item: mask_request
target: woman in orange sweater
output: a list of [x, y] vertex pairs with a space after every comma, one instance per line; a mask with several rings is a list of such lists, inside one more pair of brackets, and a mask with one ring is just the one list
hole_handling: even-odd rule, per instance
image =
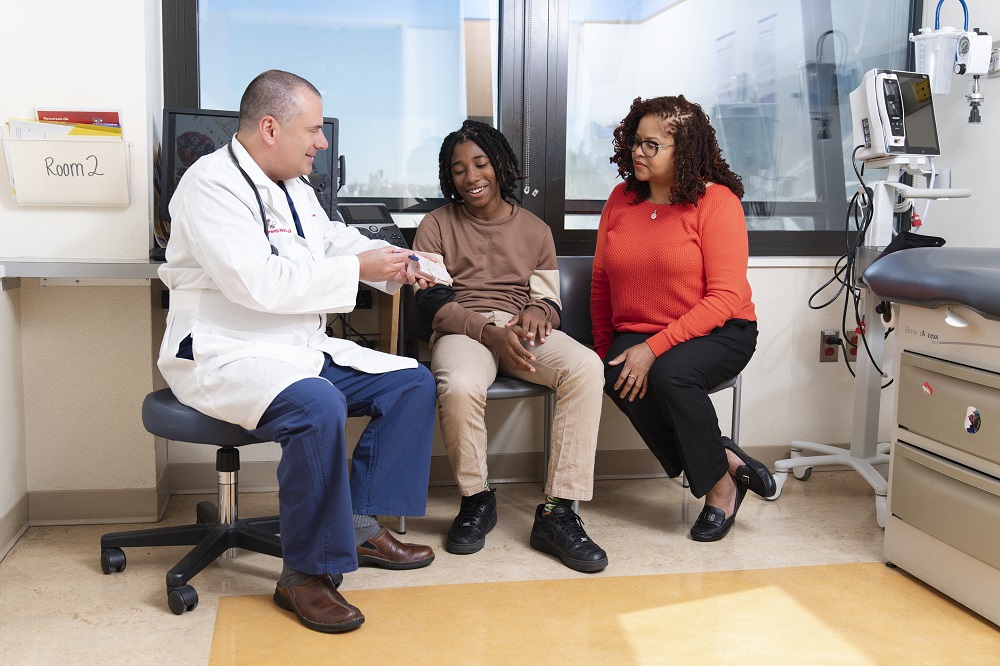
[[636, 99], [614, 134], [614, 162], [624, 182], [614, 188], [603, 210], [595, 254], [592, 293], [592, 315], [596, 350], [605, 361], [605, 391], [626, 415], [671, 478], [685, 472], [693, 495], [705, 498], [705, 505], [690, 533], [697, 541], [717, 541], [729, 531], [747, 489], [768, 498], [776, 492], [775, 482], [767, 468], [722, 436], [708, 390], [743, 371], [755, 350], [757, 334], [756, 315], [747, 278], [748, 239], [741, 201], [744, 191], [740, 177], [732, 172], [722, 155], [707, 115], [699, 105], [680, 96]]

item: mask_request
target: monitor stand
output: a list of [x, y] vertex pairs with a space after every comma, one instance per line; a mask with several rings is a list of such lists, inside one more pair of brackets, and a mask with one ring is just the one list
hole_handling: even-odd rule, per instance
[[[813, 467], [837, 465], [850, 467], [860, 474], [875, 491], [876, 520], [880, 527], [885, 528], [888, 486], [887, 479], [875, 467], [888, 465], [891, 444], [877, 442], [882, 383], [887, 379], [875, 367], [884, 368], [884, 343], [886, 332], [882, 311], [887, 315], [889, 304], [876, 310], [880, 301], [866, 286], [862, 277], [865, 269], [880, 256], [883, 248], [891, 241], [893, 234], [892, 224], [897, 194], [904, 199], [966, 198], [972, 195], [969, 189], [917, 188], [899, 182], [901, 173], [906, 172], [916, 177], [927, 177], [928, 160], [920, 155], [869, 160], [868, 167], [888, 167], [887, 179], [871, 183], [871, 220], [863, 245], [856, 252], [856, 286], [860, 293], [860, 311], [864, 325], [860, 334], [855, 373], [853, 423], [850, 449], [804, 441], [792, 441], [790, 458], [775, 462], [776, 495], [768, 499], [778, 499], [790, 470], [799, 480], [808, 480]], [[804, 451], [819, 455], [804, 456]]]

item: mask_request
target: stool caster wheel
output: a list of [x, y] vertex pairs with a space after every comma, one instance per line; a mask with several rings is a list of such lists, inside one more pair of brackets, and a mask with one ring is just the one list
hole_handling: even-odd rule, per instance
[[768, 501], [775, 501], [781, 496], [783, 487], [787, 479], [788, 474], [787, 470], [777, 470], [777, 468], [773, 474], [776, 485], [776, 493], [770, 497], [764, 498]]
[[188, 611], [192, 611], [198, 606], [198, 596], [196, 591], [192, 586], [185, 585], [174, 588], [168, 591], [168, 605], [171, 611], [176, 615], [181, 615]]
[[876, 495], [875, 497], [877, 525], [884, 530], [886, 524], [887, 502], [887, 495]]
[[218, 507], [212, 502], [208, 501], [198, 502], [196, 509], [196, 524], [214, 524], [218, 523]]
[[110, 574], [114, 572], [120, 572], [124, 570], [126, 566], [126, 559], [124, 551], [120, 548], [114, 547], [102, 549], [100, 561], [102, 570], [104, 574]]
[[[812, 471], [812, 467], [795, 467], [791, 469], [795, 478], [804, 481], [810, 478]], [[790, 453], [791, 453], [790, 458], [793, 460], [797, 458], [803, 457], [802, 450], [801, 448], [796, 448], [793, 446]]]

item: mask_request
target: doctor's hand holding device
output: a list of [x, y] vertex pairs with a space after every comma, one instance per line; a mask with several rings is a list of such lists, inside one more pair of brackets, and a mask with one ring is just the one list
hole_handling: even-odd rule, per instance
[[418, 253], [413, 253], [409, 255], [410, 264], [409, 268], [418, 279], [423, 280], [430, 284], [436, 284], [451, 285], [453, 280], [444, 265], [436, 262], [428, 257]]

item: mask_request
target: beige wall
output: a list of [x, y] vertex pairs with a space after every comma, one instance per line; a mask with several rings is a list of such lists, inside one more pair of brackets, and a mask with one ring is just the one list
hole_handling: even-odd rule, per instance
[[137, 287], [42, 287], [34, 279], [25, 279], [22, 286], [22, 340], [24, 376], [24, 421], [27, 443], [28, 491], [53, 491], [149, 488], [154, 483], [154, 449], [151, 436], [144, 430], [139, 417], [142, 399], [152, 388], [148, 289]]
[[0, 292], [0, 383], [2, 387], [0, 405], [0, 458], [3, 462], [0, 466], [0, 509], [11, 506], [26, 490], [23, 414], [24, 400], [22, 384], [20, 300], [20, 290]]
[[0, 559], [7, 552], [22, 529], [26, 516], [27, 473], [23, 413], [24, 402], [22, 382], [20, 306], [20, 289], [0, 292], [0, 387], [0, 441]]
[[[137, 449], [143, 458], [152, 458], [152, 438], [135, 426], [136, 402], [152, 385], [150, 359], [150, 305], [148, 289], [37, 287], [37, 280], [25, 279], [19, 289], [0, 293], [0, 380], [5, 385], [0, 410], [0, 556], [5, 554], [10, 525], [27, 513], [26, 492], [54, 498], [71, 489], [125, 489], [143, 486], [155, 496], [154, 468], [135, 464], [131, 456]], [[66, 0], [8, 6], [0, 25], [0, 61], [4, 66], [4, 86], [0, 101], [0, 120], [29, 117], [34, 106], [119, 109], [126, 139], [133, 144], [131, 206], [118, 208], [18, 207], [7, 185], [7, 168], [0, 160], [0, 257], [144, 259], [150, 246], [151, 172], [152, 141], [162, 109], [162, 75], [159, 0], [132, 2], [97, 0], [83, 4]]]
[[158, 27], [160, 11], [159, 0], [132, 2], [98, 0], [82, 3], [67, 0], [19, 4], [7, 7], [0, 25], [0, 63], [4, 63], [3, 94], [0, 98], [0, 120], [30, 117], [34, 106], [120, 109], [124, 138], [133, 144], [131, 205], [127, 207], [63, 208], [17, 206], [7, 186], [0, 187], [3, 233], [2, 256], [78, 258], [146, 258], [150, 240], [152, 125], [161, 114], [162, 91]]

